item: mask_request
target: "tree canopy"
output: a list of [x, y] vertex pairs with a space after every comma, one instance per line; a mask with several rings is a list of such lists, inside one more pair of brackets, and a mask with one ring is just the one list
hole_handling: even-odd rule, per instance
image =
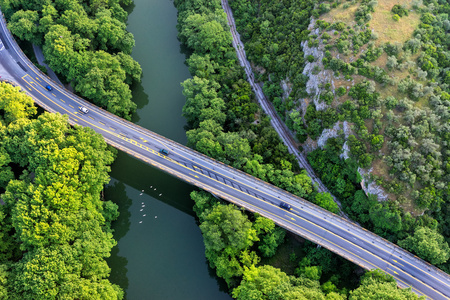
[[0, 4], [9, 20], [8, 26], [12, 33], [21, 40], [30, 42], [42, 46], [46, 61], [62, 80], [73, 85], [74, 90], [80, 95], [89, 99], [95, 104], [102, 107], [115, 114], [129, 119], [136, 108], [136, 104], [131, 101], [132, 96], [130, 86], [133, 82], [140, 81], [142, 71], [139, 64], [131, 58], [130, 54], [135, 44], [133, 35], [126, 30], [127, 12], [120, 6], [131, 1], [92, 1], [82, 0], [60, 1], [49, 0], [42, 2], [21, 0], [17, 1], [1, 0]]
[[[118, 215], [117, 206], [109, 201], [102, 201], [100, 194], [104, 184], [109, 181], [109, 165], [113, 160], [113, 154], [101, 136], [88, 128], [70, 127], [66, 117], [57, 114], [43, 113], [35, 119], [36, 109], [31, 99], [18, 89], [0, 82], [0, 107], [2, 107], [0, 132], [1, 136], [0, 151], [2, 162], [0, 166], [1, 186], [1, 197], [4, 204], [0, 206], [0, 222], [2, 229], [0, 233], [0, 298], [21, 299], [123, 299], [123, 290], [108, 281], [110, 270], [105, 260], [110, 254], [111, 249], [115, 244], [110, 227], [110, 222]], [[104, 215], [104, 210], [108, 211], [108, 220]]]

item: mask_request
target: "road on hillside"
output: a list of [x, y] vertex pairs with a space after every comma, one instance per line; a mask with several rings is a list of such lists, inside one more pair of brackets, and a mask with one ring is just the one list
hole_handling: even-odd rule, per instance
[[[17, 84], [34, 99], [36, 103], [48, 111], [67, 115], [70, 124], [89, 127], [103, 136], [109, 144], [131, 155], [222, 198], [271, 219], [277, 224], [330, 250], [367, 269], [380, 268], [395, 278], [401, 287], [412, 287], [413, 291], [420, 295], [425, 295], [431, 299], [450, 299], [450, 276], [389, 242], [349, 221], [247, 174], [232, 168], [155, 133], [113, 115], [85, 101], [56, 84], [43, 74], [25, 57], [7, 29], [5, 21], [1, 17], [0, 26], [0, 76]], [[279, 207], [282, 202], [288, 203], [293, 209], [287, 210]], [[85, 107], [90, 111], [85, 114], [80, 112], [80, 107]], [[167, 155], [161, 154], [159, 149], [165, 149], [171, 153]], [[49, 91], [44, 87], [51, 85], [54, 89]]]
[[257, 83], [255, 81], [254, 75], [250, 64], [246, 57], [244, 45], [240, 39], [240, 36], [236, 29], [233, 14], [227, 0], [221, 0], [223, 9], [227, 15], [227, 20], [233, 40], [232, 42], [237, 54], [241, 66], [244, 67], [247, 77], [247, 79], [251, 86], [260, 105], [266, 114], [270, 116], [271, 120], [271, 124], [287, 147], [290, 153], [294, 154], [301, 168], [305, 169], [308, 175], [317, 186], [319, 192], [328, 192], [333, 198], [341, 210], [340, 215], [350, 220], [342, 211], [342, 207], [340, 202], [328, 189], [317, 176], [303, 153], [299, 151], [296, 143], [292, 135], [285, 125], [280, 119], [276, 111], [273, 106], [263, 93], [261, 86]]

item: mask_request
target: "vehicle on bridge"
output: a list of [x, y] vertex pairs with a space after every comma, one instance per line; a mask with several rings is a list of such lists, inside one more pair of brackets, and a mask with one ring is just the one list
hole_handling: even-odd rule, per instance
[[81, 112], [85, 114], [86, 114], [90, 111], [85, 107], [81, 107], [79, 108], [80, 112]]
[[169, 151], [165, 149], [160, 149], [159, 152], [160, 153], [167, 156], [169, 155]]
[[52, 91], [53, 89], [50, 85], [46, 85], [45, 87], [48, 91]]
[[284, 209], [287, 210], [291, 210], [291, 205], [290, 205], [285, 202], [281, 202], [279, 206]]

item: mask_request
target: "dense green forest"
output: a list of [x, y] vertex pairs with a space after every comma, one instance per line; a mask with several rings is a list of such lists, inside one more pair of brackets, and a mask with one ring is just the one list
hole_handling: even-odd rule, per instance
[[116, 243], [112, 236], [110, 224], [118, 215], [117, 205], [109, 201], [101, 201], [100, 194], [104, 186], [109, 180], [109, 166], [114, 158], [114, 153], [110, 150], [101, 136], [88, 128], [72, 127], [67, 123], [67, 118], [58, 114], [43, 113], [36, 118], [36, 108], [31, 98], [12, 85], [0, 82], [0, 151], [1, 155], [0, 176], [0, 190], [1, 194], [0, 217], [1, 228], [0, 237], [0, 299], [123, 299], [122, 289], [108, 281], [110, 270], [105, 260], [110, 254], [111, 249]]
[[[220, 1], [174, 1], [179, 12], [178, 27], [180, 40], [193, 51], [186, 61], [193, 76], [182, 84], [187, 101], [182, 111], [189, 124], [187, 134], [189, 146], [223, 162], [240, 169], [320, 205], [334, 210], [334, 203], [329, 194], [317, 193], [309, 177], [301, 170], [271, 127], [268, 119], [257, 105], [243, 71], [238, 64], [235, 52], [231, 44], [231, 36]], [[394, 298], [417, 299], [416, 295], [407, 290], [398, 290], [392, 278], [376, 271], [368, 273], [360, 278], [355, 272], [356, 266], [323, 248], [318, 248], [312, 243], [305, 241], [296, 245], [296, 251], [289, 252], [287, 262], [281, 262], [287, 255], [278, 250], [295, 239], [290, 235], [286, 241], [284, 230], [276, 226], [272, 221], [257, 215], [248, 213], [222, 202], [203, 192], [193, 192], [191, 196], [195, 202], [194, 210], [197, 214], [204, 239], [206, 253], [210, 266], [216, 270], [217, 275], [225, 280], [233, 296], [238, 299], [347, 299], [358, 299], [363, 295], [373, 294], [374, 300], [389, 294]], [[310, 2], [302, 2], [298, 9], [302, 14], [298, 40], [309, 22]], [[288, 65], [290, 57], [282, 57]], [[278, 265], [280, 269], [269, 264]], [[301, 65], [303, 60], [296, 62]]]
[[[450, 4], [446, 1], [420, 1], [400, 3], [388, 0], [343, 2], [339, 1], [277, 1], [235, 0], [230, 3], [249, 58], [260, 81], [264, 83], [264, 91], [288, 126], [297, 138], [301, 149], [309, 149], [308, 158], [310, 163], [333, 194], [339, 198], [345, 211], [351, 218], [370, 230], [396, 243], [450, 273], [449, 225], [450, 220], [448, 146], [448, 124], [450, 96], [449, 57]], [[387, 196], [387, 201], [381, 201], [376, 194], [365, 193], [360, 184], [367, 186], [372, 182], [381, 186]], [[310, 74], [318, 76], [317, 96], [307, 91], [308, 75], [301, 72], [308, 63]], [[331, 129], [337, 123], [338, 127], [336, 134], [328, 139], [325, 146], [316, 148], [318, 141], [325, 129]], [[397, 33], [387, 34], [386, 27], [396, 28]], [[350, 131], [344, 132], [343, 122], [349, 124]], [[288, 86], [291, 90], [289, 96], [282, 96]], [[369, 175], [361, 176], [362, 169], [369, 170]], [[310, 23], [310, 14], [315, 22]]]
[[59, 78], [71, 84], [77, 93], [113, 113], [129, 119], [136, 108], [136, 104], [132, 100], [130, 85], [134, 81], [139, 81], [142, 73], [141, 68], [137, 62], [132, 59], [130, 55], [135, 43], [133, 35], [126, 31], [126, 22], [128, 14], [121, 6], [130, 4], [131, 0], [89, 1], [91, 0], [43, 1], [18, 0], [20, 1], [1, 0], [0, 4], [8, 22], [8, 26], [12, 33], [21, 40], [42, 46], [47, 63], [59, 76]]

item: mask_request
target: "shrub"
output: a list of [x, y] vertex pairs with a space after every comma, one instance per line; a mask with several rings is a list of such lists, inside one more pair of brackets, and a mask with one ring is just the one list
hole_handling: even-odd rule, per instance
[[391, 10], [391, 12], [395, 15], [393, 16], [397, 15], [399, 19], [404, 16], [408, 16], [408, 10], [402, 6], [398, 4], [395, 4]]
[[336, 92], [337, 96], [341, 97], [342, 96], [346, 94], [347, 92], [346, 88], [342, 86], [338, 88]]

